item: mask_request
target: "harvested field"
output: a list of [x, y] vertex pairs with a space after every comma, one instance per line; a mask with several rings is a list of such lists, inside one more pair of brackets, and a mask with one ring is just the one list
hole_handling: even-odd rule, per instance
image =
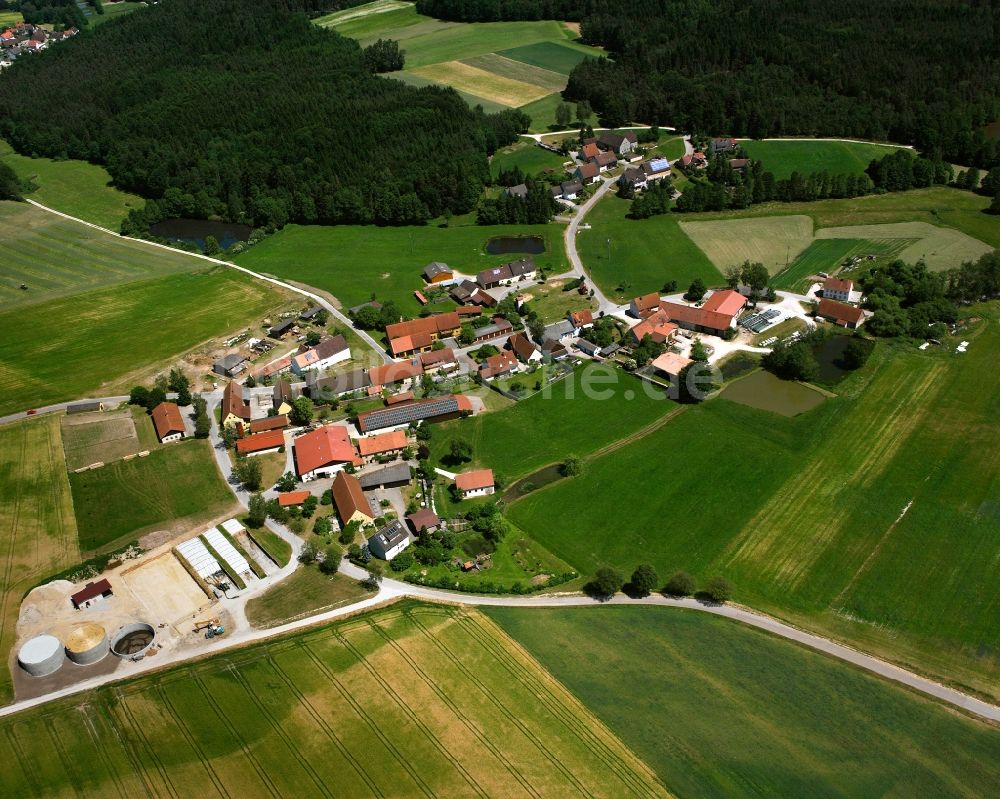
[[462, 60], [463, 64], [506, 78], [519, 81], [547, 89], [547, 93], [562, 91], [566, 86], [567, 77], [560, 73], [521, 62], [493, 53]]
[[207, 597], [172, 551], [167, 551], [132, 568], [123, 570], [120, 576], [150, 615], [144, 621], [153, 625], [160, 623], [177, 624], [209, 604]]
[[781, 271], [813, 242], [813, 222], [809, 217], [801, 215], [741, 220], [709, 221], [680, 221], [680, 227], [721, 272], [731, 265], [738, 265], [746, 260], [763, 263], [772, 275]]
[[141, 447], [132, 415], [128, 410], [122, 411], [91, 413], [65, 416], [62, 420], [62, 435], [67, 467], [71, 471], [99, 462], [109, 463], [140, 451]]
[[414, 4], [403, 0], [375, 0], [375, 1], [323, 16], [315, 22], [322, 27], [334, 27], [370, 16], [408, 8]]
[[4, 789], [12, 795], [74, 796], [74, 792], [177, 796], [196, 791], [221, 796], [478, 797], [668, 797], [658, 778], [597, 719], [485, 616], [462, 609], [402, 603], [369, 615], [196, 662], [124, 684], [114, 685], [0, 720], [0, 759], [7, 764]]
[[874, 240], [885, 240], [889, 239], [906, 240], [906, 246], [899, 250], [898, 257], [909, 264], [922, 259], [932, 271], [940, 271], [954, 267], [965, 261], [974, 261], [984, 254], [992, 251], [992, 247], [956, 229], [929, 224], [925, 222], [904, 222], [892, 224], [863, 225], [823, 228], [816, 231], [816, 239], [842, 238], [847, 237]]
[[510, 79], [467, 64], [460, 61], [450, 61], [421, 67], [411, 70], [414, 74], [457, 89], [507, 106], [516, 107], [526, 104], [550, 94], [552, 90], [519, 80]]

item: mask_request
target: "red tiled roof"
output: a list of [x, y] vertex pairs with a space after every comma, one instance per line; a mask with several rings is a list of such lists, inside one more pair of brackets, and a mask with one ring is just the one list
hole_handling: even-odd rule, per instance
[[657, 370], [669, 375], [679, 375], [683, 368], [694, 362], [692, 359], [670, 352], [666, 352], [657, 357], [652, 363], [652, 367]]
[[278, 498], [279, 506], [286, 507], [302, 504], [310, 495], [309, 490], [299, 490], [301, 491], [283, 492], [278, 494]]
[[387, 364], [383, 366], [371, 368], [368, 373], [369, 379], [373, 387], [378, 387], [404, 381], [409, 378], [420, 376], [423, 372], [423, 365], [419, 359], [414, 360]]
[[166, 401], [160, 403], [153, 409], [151, 414], [157, 436], [161, 439], [170, 434], [176, 432], [184, 432], [185, 429], [182, 417], [178, 407], [175, 403]]
[[493, 472], [489, 469], [484, 469], [458, 474], [455, 479], [455, 483], [459, 490], [466, 491], [490, 487], [495, 485]]
[[678, 329], [677, 325], [671, 322], [669, 314], [663, 310], [657, 310], [629, 330], [638, 345], [646, 335], [650, 335], [656, 342], [663, 343]]
[[358, 463], [357, 454], [351, 442], [346, 428], [342, 426], [326, 425], [295, 439], [295, 458], [298, 474], [303, 475], [327, 465], [342, 463]]
[[287, 415], [277, 415], [272, 417], [269, 417], [251, 422], [249, 427], [252, 434], [281, 429], [289, 425], [289, 421]]
[[401, 336], [390, 340], [390, 347], [394, 356], [398, 356], [420, 349], [431, 346], [433, 340], [430, 333], [426, 332], [418, 332], [413, 334]]
[[594, 320], [592, 311], [588, 309], [570, 313], [570, 322], [576, 327], [592, 324]]
[[817, 311], [818, 315], [836, 322], [839, 324], [850, 323], [857, 324], [863, 321], [865, 317], [863, 311], [859, 308], [840, 302], [828, 299], [821, 299]]
[[507, 350], [500, 351], [500, 353], [487, 357], [480, 369], [480, 376], [487, 378], [506, 373], [518, 365], [518, 360], [514, 352]]
[[632, 303], [640, 314], [644, 311], [654, 309], [658, 307], [660, 303], [660, 298], [658, 294], [654, 292], [633, 299]]
[[457, 363], [455, 352], [449, 348], [427, 352], [420, 354], [419, 359], [424, 368], [427, 368], [447, 363]]
[[368, 456], [405, 449], [407, 445], [407, 437], [404, 430], [395, 430], [358, 439], [358, 448], [361, 456]]
[[238, 440], [236, 443], [237, 452], [241, 454], [246, 454], [264, 451], [270, 449], [280, 447], [284, 445], [284, 435], [282, 430], [278, 429], [260, 433]]
[[460, 328], [461, 324], [457, 313], [449, 312], [392, 324], [386, 325], [386, 335], [390, 340], [404, 336], [412, 336], [419, 333], [432, 334], [440, 334], [452, 331]]
[[661, 307], [668, 315], [671, 321], [718, 330], [726, 330], [731, 324], [733, 315], [707, 310], [700, 308], [668, 302], [662, 302]]
[[747, 299], [737, 291], [730, 289], [720, 291], [716, 291], [706, 300], [702, 306], [703, 310], [709, 312], [716, 312], [725, 314], [731, 317], [735, 316], [747, 303]]
[[358, 511], [369, 520], [373, 519], [372, 512], [357, 478], [342, 471], [336, 475], [332, 485], [332, 495], [335, 505], [342, 520], [347, 521]]
[[581, 152], [585, 159], [597, 157], [600, 151], [596, 143], [588, 143], [583, 145]]
[[81, 590], [71, 595], [71, 601], [76, 606], [106, 593], [111, 593], [112, 589], [110, 583], [106, 578], [102, 578], [100, 581], [89, 583]]
[[581, 179], [587, 179], [597, 177], [599, 173], [599, 167], [595, 164], [590, 162], [579, 165], [578, 170]]
[[395, 405], [401, 403], [410, 401], [414, 399], [414, 393], [411, 391], [404, 391], [388, 397], [385, 400], [386, 405], [389, 406]]
[[221, 417], [223, 421], [231, 414], [245, 420], [249, 421], [251, 415], [249, 407], [243, 400], [241, 386], [233, 381], [229, 381], [224, 390], [221, 409]]
[[834, 277], [826, 279], [823, 284], [823, 291], [831, 290], [834, 291], [849, 292], [853, 290], [853, 281]]
[[433, 511], [428, 508], [421, 508], [405, 517], [410, 523], [414, 531], [419, 532], [424, 528], [429, 529], [436, 527], [440, 524], [440, 518]]

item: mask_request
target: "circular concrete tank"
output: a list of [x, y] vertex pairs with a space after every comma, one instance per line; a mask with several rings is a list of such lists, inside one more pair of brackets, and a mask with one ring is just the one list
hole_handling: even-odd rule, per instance
[[103, 659], [109, 653], [109, 644], [105, 630], [101, 625], [94, 623], [87, 623], [78, 627], [67, 637], [65, 647], [68, 658], [73, 662], [80, 665], [87, 665], [95, 663]]
[[51, 635], [44, 634], [31, 639], [22, 646], [18, 654], [18, 664], [29, 674], [36, 677], [42, 677], [53, 673], [61, 667], [64, 657], [63, 645], [57, 638]]
[[137, 660], [142, 659], [153, 643], [155, 632], [151, 625], [144, 623], [134, 623], [121, 628], [111, 641], [110, 649], [116, 656]]

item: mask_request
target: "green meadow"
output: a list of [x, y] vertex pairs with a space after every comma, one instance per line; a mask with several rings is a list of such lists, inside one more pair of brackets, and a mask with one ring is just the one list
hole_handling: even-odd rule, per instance
[[668, 608], [611, 606], [573, 609], [490, 608], [486, 612], [648, 764], [676, 797], [697, 799], [780, 796], [841, 797], [904, 796], [978, 797], [992, 794], [1000, 777], [1000, 736], [994, 728], [944, 708], [930, 700], [820, 654], [737, 623], [699, 613]]
[[565, 172], [564, 163], [571, 159], [552, 152], [536, 145], [533, 141], [523, 140], [499, 150], [493, 157], [491, 161], [491, 172], [495, 178], [503, 170], [509, 171], [518, 166], [526, 175], [533, 176], [550, 170], [558, 174]]
[[61, 797], [114, 795], [277, 797], [407, 797], [524, 795], [539, 799], [587, 796], [627, 799], [670, 796], [654, 773], [576, 699], [486, 617], [465, 609], [400, 603], [379, 611], [99, 688], [0, 720], [0, 783], [5, 796]]
[[[915, 240], [902, 238], [896, 239], [832, 238], [814, 240], [787, 268], [779, 272], [771, 282], [772, 287], [803, 293], [808, 290], [811, 276], [824, 272], [831, 274], [839, 270], [845, 261], [853, 256], [877, 255], [876, 263], [893, 258]], [[871, 265], [866, 261], [865, 266]]]
[[448, 228], [431, 225], [419, 227], [334, 226], [330, 227], [290, 225], [236, 258], [238, 264], [257, 271], [305, 283], [331, 293], [347, 308], [369, 301], [373, 295], [381, 301], [392, 300], [406, 313], [416, 313], [420, 307], [412, 292], [426, 288], [421, 275], [423, 267], [433, 261], [443, 261], [462, 273], [473, 275], [482, 270], [518, 257], [514, 255], [488, 256], [483, 248], [490, 237], [501, 235], [540, 235], [546, 240], [546, 252], [532, 257], [541, 268], [559, 273], [568, 269], [561, 238], [563, 227], [556, 225], [492, 226], [458, 223], [454, 221]]
[[811, 139], [807, 140], [741, 140], [740, 145], [751, 159], [758, 160], [779, 179], [789, 178], [794, 171], [802, 174], [825, 171], [833, 175], [840, 174], [863, 175], [871, 160], [881, 158], [893, 152], [899, 146], [862, 142]]

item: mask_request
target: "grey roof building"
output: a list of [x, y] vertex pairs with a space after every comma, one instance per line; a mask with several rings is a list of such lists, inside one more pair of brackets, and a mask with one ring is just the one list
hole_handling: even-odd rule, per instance
[[305, 390], [310, 399], [317, 400], [335, 398], [368, 388], [371, 384], [368, 373], [365, 369], [357, 369], [349, 372], [325, 378], [309, 379]]
[[363, 490], [370, 490], [408, 485], [412, 481], [410, 466], [405, 462], [397, 462], [386, 467], [375, 470], [359, 476], [359, 481]]
[[508, 187], [503, 191], [507, 196], [516, 197], [522, 199], [526, 199], [528, 195], [528, 187], [523, 183]]
[[235, 377], [246, 370], [248, 363], [246, 358], [241, 355], [233, 353], [225, 356], [216, 361], [213, 365], [213, 372], [224, 377]]
[[411, 541], [411, 536], [401, 521], [396, 520], [378, 531], [368, 539], [369, 550], [374, 556], [384, 560], [390, 560], [409, 545]]
[[449, 280], [454, 272], [446, 263], [440, 262], [432, 262], [423, 268], [423, 277], [429, 282], [434, 282], [434, 279], [442, 275], [447, 275]]

